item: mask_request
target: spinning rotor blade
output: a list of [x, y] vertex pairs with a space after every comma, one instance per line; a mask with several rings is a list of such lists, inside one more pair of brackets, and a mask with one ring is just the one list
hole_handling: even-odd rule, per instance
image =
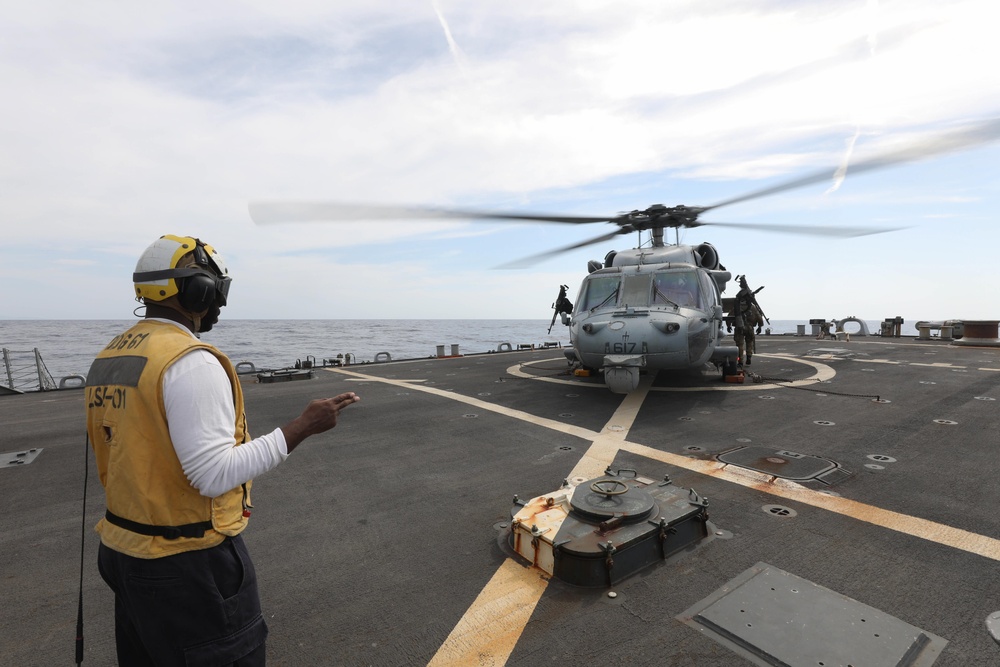
[[268, 224], [294, 222], [313, 222], [410, 219], [486, 219], [536, 221], [577, 224], [612, 221], [614, 217], [573, 216], [546, 214], [511, 213], [456, 209], [356, 204], [347, 204], [324, 202], [250, 202], [249, 209], [251, 219], [258, 224]]
[[1000, 118], [996, 118], [961, 129], [931, 137], [914, 144], [857, 161], [844, 167], [821, 171], [783, 183], [720, 202], [702, 209], [704, 211], [768, 196], [789, 190], [824, 181], [831, 181], [839, 176], [861, 173], [908, 162], [912, 162], [939, 155], [971, 148], [1000, 139]]
[[803, 226], [761, 223], [742, 223], [702, 222], [698, 221], [692, 226], [717, 226], [789, 234], [849, 238], [902, 230], [902, 227], [892, 228], [833, 226], [825, 226], [817, 225]]
[[519, 259], [499, 265], [497, 268], [511, 269], [516, 268], [525, 268], [544, 260], [576, 249], [610, 240], [619, 235], [629, 233], [635, 230], [625, 227], [623, 227], [607, 234], [560, 248], [554, 249]]

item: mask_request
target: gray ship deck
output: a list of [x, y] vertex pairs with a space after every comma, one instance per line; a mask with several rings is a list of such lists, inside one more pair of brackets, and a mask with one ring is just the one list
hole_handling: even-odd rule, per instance
[[[255, 481], [254, 516], [245, 536], [259, 573], [271, 665], [535, 665], [539, 664], [732, 665], [776, 664], [721, 642], [684, 618], [727, 585], [762, 563], [817, 586], [804, 601], [750, 597], [761, 653], [807, 656], [789, 664], [888, 664], [879, 652], [899, 640], [900, 627], [921, 629], [931, 643], [912, 664], [965, 667], [1000, 663], [1000, 651], [983, 622], [1000, 607], [1000, 484], [996, 483], [1000, 349], [956, 346], [939, 341], [868, 338], [839, 343], [792, 336], [761, 336], [752, 369], [763, 377], [801, 382], [723, 384], [715, 375], [647, 380], [628, 398], [609, 393], [596, 380], [566, 377], [561, 351], [551, 349], [318, 370], [316, 380], [275, 384], [244, 383], [251, 430], [260, 434], [284, 423], [311, 398], [353, 389], [362, 397], [333, 432], [307, 440], [282, 466]], [[0, 665], [73, 664], [84, 457], [83, 391], [75, 390], [0, 398], [0, 452], [43, 448], [33, 463], [0, 470], [3, 560]], [[524, 499], [555, 491], [566, 478], [597, 478], [608, 465], [694, 489], [710, 500], [710, 540], [612, 587], [583, 590], [546, 577], [508, 555], [498, 542], [515, 493]], [[97, 573], [94, 525], [103, 511], [103, 495], [91, 460], [86, 522], [85, 665], [114, 664], [113, 599]], [[832, 471], [790, 483], [781, 466], [816, 460], [758, 454], [796, 452], [836, 464]], [[806, 626], [818, 607], [849, 599], [862, 605], [864, 621], [839, 608]]]

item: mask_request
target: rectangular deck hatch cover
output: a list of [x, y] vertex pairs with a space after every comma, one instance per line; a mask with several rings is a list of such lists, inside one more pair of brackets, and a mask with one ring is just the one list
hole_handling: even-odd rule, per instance
[[758, 665], [798, 667], [804, 665], [930, 667], [939, 656], [947, 641], [869, 606], [765, 563], [758, 563], [676, 618]]

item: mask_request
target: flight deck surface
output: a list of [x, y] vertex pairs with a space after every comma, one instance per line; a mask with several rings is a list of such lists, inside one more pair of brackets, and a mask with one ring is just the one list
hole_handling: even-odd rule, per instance
[[[910, 650], [906, 664], [952, 666], [1000, 664], [1000, 648], [987, 631], [985, 619], [1000, 608], [1000, 484], [996, 484], [1000, 348], [951, 345], [939, 340], [860, 338], [841, 342], [793, 336], [760, 336], [751, 369], [763, 382], [723, 383], [718, 374], [644, 377], [638, 390], [626, 396], [609, 393], [598, 378], [571, 377], [561, 350], [551, 349], [319, 369], [314, 380], [273, 384], [243, 383], [251, 433], [264, 434], [297, 414], [309, 399], [355, 390], [363, 400], [345, 411], [336, 430], [309, 439], [281, 466], [254, 481], [253, 518], [244, 535], [258, 571], [271, 665], [535, 665], [539, 664], [758, 665], [790, 655], [806, 664], [885, 664]], [[75, 631], [85, 447], [83, 391], [69, 390], [0, 398], [2, 454], [33, 450], [31, 462], [0, 469], [3, 567], [0, 665], [71, 664]], [[578, 588], [550, 578], [513, 556], [504, 544], [513, 495], [529, 499], [602, 474], [610, 467], [692, 489], [709, 501], [709, 537], [699, 545], [606, 588]], [[103, 512], [103, 497], [91, 456], [85, 531], [85, 665], [114, 664], [113, 597], [97, 573], [95, 524]], [[765, 595], [761, 577], [787, 577], [788, 591]], [[744, 611], [731, 590], [743, 595], [757, 629], [736, 628]], [[826, 604], [835, 610], [820, 620], [809, 615]], [[690, 620], [699, 613], [720, 628]]]

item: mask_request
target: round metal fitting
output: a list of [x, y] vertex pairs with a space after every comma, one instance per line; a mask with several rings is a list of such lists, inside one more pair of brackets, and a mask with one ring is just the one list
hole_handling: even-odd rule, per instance
[[737, 443], [738, 442], [748, 443], [752, 441], [751, 439], [743, 437], [741, 437], [736, 439]]
[[918, 383], [928, 385], [934, 385], [937, 383], [933, 381], [921, 381]]
[[677, 418], [680, 421], [694, 421], [692, 417], [685, 416]]
[[871, 460], [876, 461], [883, 463], [893, 463], [897, 461], [895, 458], [887, 455], [873, 454], [866, 457]]
[[942, 425], [957, 425], [958, 422], [952, 420], [942, 419], [936, 419], [932, 421], [934, 423]]
[[561, 413], [557, 416], [565, 418], [569, 418], [574, 417], [574, 413]]
[[831, 426], [835, 425], [835, 423], [830, 421], [822, 420], [818, 420], [813, 422], [814, 424], [822, 426]]
[[873, 403], [886, 404], [892, 403], [891, 402], [891, 401], [887, 399], [886, 399], [877, 398], [872, 400]]
[[785, 506], [777, 505], [769, 505], [771, 504], [762, 506], [762, 510], [772, 515], [783, 518], [789, 518], [797, 516], [797, 512], [793, 509]]
[[571, 393], [570, 394], [566, 394], [566, 397], [574, 398], [579, 397], [579, 394]]
[[876, 464], [865, 464], [865, 467], [869, 469], [876, 470], [883, 470], [884, 466]]
[[688, 451], [704, 451], [704, 447], [694, 445], [690, 445], [688, 446], [683, 447], [683, 450]]
[[473, 419], [478, 417], [478, 415], [473, 413], [467, 413], [462, 415], [464, 419], [465, 418]]
[[974, 400], [987, 401], [995, 401], [996, 399], [992, 397], [980, 396], [974, 397], [976, 399]]
[[757, 398], [764, 400], [773, 400], [775, 396], [767, 395], [762, 395]]
[[482, 396], [483, 397], [492, 395], [491, 394], [491, 392], [482, 392], [478, 393], [478, 396]]

